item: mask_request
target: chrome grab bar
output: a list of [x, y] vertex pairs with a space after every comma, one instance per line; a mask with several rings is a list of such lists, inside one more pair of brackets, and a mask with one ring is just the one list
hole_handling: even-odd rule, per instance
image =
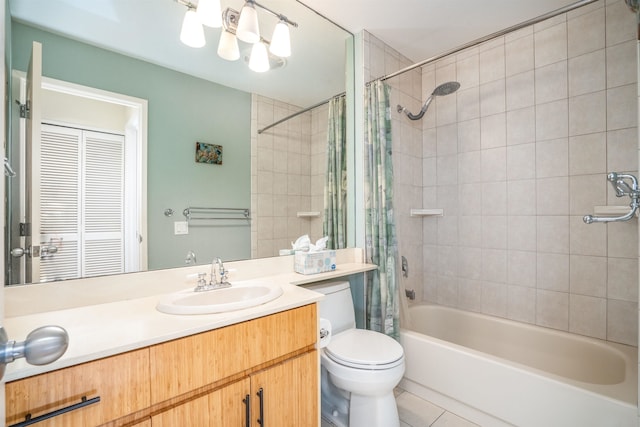
[[[583, 216], [583, 220], [586, 224], [597, 223], [615, 222], [622, 221], [627, 221], [635, 217], [637, 211], [640, 206], [640, 190], [637, 179], [634, 175], [614, 172], [612, 172], [607, 175], [607, 180], [611, 183], [615, 190], [617, 197], [629, 196], [631, 200], [630, 205], [630, 210], [627, 214], [615, 217], [590, 215]], [[625, 180], [632, 181], [630, 186]]]

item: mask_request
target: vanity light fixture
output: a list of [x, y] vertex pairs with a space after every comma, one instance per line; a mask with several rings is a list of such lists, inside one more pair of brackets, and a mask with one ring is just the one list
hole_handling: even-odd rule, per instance
[[258, 42], [253, 44], [249, 61], [249, 67], [252, 71], [259, 72], [265, 72], [269, 70], [270, 66], [268, 54], [266, 45], [262, 42]]
[[195, 9], [190, 7], [185, 14], [180, 35], [180, 40], [189, 47], [199, 48], [204, 46], [206, 42], [205, 39], [203, 27]]
[[240, 12], [240, 17], [237, 25], [236, 34], [237, 38], [240, 40], [250, 44], [254, 44], [260, 42], [260, 35], [258, 17], [253, 0], [247, 0]]
[[[270, 54], [280, 58], [285, 58], [291, 56], [291, 46], [289, 26], [298, 27], [297, 23], [289, 20], [286, 16], [277, 13], [253, 0], [246, 0], [240, 12], [230, 8], [220, 11], [220, 0], [174, 0], [188, 8], [184, 18], [180, 38], [183, 43], [191, 47], [197, 48], [205, 46], [203, 25], [216, 28], [221, 26], [222, 30], [217, 51], [218, 55], [225, 60], [234, 61], [240, 58], [238, 40], [252, 45], [251, 54], [249, 60], [249, 68], [257, 72], [263, 72], [270, 69]], [[275, 26], [271, 42], [260, 36], [257, 8], [265, 11], [278, 18], [278, 22]], [[280, 64], [284, 64], [284, 60], [280, 59]]]

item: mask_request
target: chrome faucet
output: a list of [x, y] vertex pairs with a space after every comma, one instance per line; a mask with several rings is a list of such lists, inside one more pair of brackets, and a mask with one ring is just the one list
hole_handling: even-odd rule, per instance
[[[211, 280], [210, 284], [218, 288], [222, 288], [229, 287], [232, 285], [228, 281], [227, 271], [224, 267], [222, 260], [219, 258], [215, 258], [212, 260], [211, 271]], [[219, 282], [216, 276], [216, 269], [217, 267], [217, 272], [219, 276]]]
[[[198, 280], [197, 285], [194, 290], [196, 292], [200, 292], [231, 287], [232, 285], [228, 281], [227, 271], [224, 267], [222, 260], [216, 257], [212, 261], [211, 265], [210, 280], [207, 284], [205, 277], [207, 273], [198, 273]], [[219, 281], [217, 277], [219, 274]]]

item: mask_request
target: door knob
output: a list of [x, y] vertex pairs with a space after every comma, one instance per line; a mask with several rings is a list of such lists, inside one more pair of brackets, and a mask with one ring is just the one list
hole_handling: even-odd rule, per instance
[[31, 253], [31, 249], [29, 248], [24, 249], [19, 247], [17, 248], [13, 248], [10, 252], [11, 256], [15, 258], [19, 258], [26, 254], [28, 257]]
[[37, 328], [29, 333], [25, 341], [21, 342], [9, 341], [5, 329], [0, 326], [0, 379], [4, 374], [6, 364], [10, 363], [19, 358], [24, 357], [29, 364], [36, 365], [43, 365], [51, 363], [60, 358], [65, 352], [68, 347], [69, 341], [69, 336], [65, 329], [59, 326], [50, 325]]

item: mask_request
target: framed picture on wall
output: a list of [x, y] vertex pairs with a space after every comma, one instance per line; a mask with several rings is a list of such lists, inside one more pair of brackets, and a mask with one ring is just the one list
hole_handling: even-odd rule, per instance
[[222, 165], [223, 157], [223, 147], [220, 145], [211, 144], [199, 142], [196, 142], [195, 161], [198, 163], [204, 163], [209, 164]]

